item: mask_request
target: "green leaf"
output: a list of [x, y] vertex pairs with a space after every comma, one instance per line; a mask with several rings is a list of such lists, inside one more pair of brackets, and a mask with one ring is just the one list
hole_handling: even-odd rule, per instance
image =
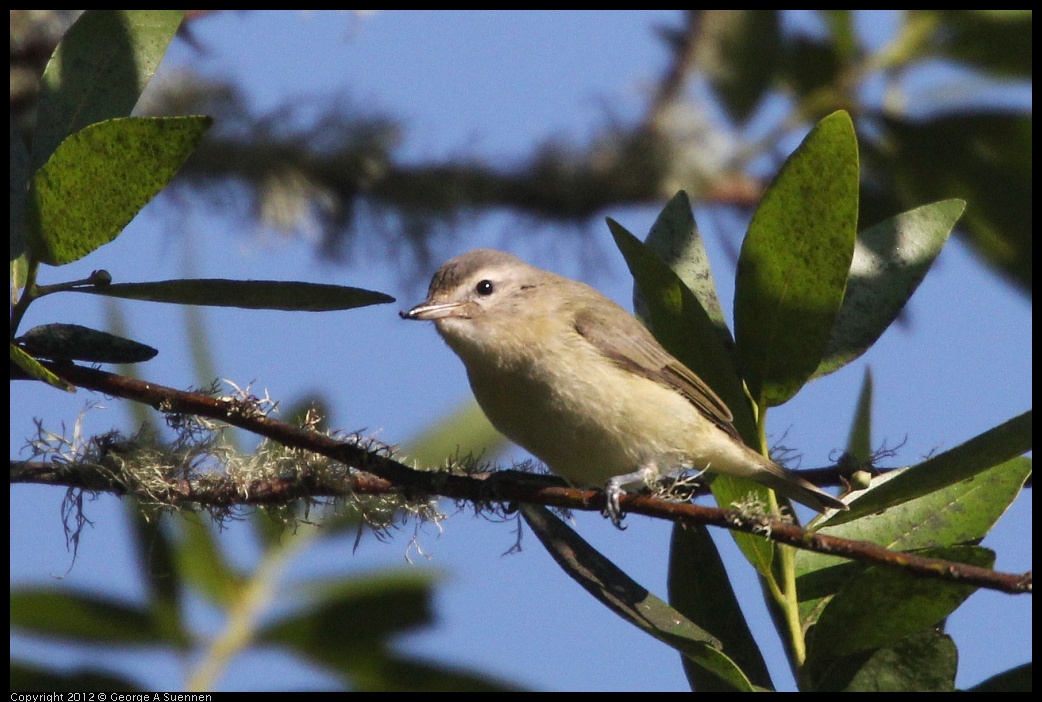
[[37, 122], [32, 154], [33, 172], [46, 162], [58, 145], [70, 135], [89, 125], [113, 118], [129, 116], [165, 53], [183, 18], [184, 10], [87, 10], [70, 28], [54, 52], [43, 74], [37, 110]]
[[182, 579], [174, 559], [173, 546], [157, 518], [148, 519], [142, 510], [142, 505], [135, 499], [128, 499], [124, 503], [131, 528], [132, 539], [139, 570], [143, 575], [153, 622], [157, 629], [168, 645], [186, 651], [190, 649], [193, 637], [184, 627], [182, 616]]
[[34, 259], [52, 265], [60, 265], [75, 261], [114, 239], [148, 202], [167, 185], [194, 150], [212, 121], [207, 117], [191, 116], [167, 118], [122, 118], [91, 125], [67, 138], [33, 177], [29, 197], [29, 247]]
[[[1017, 497], [1032, 471], [1032, 460], [1025, 457], [1018, 457], [985, 469], [974, 470], [973, 475], [949, 483], [932, 489], [921, 495], [862, 516], [854, 522], [831, 516], [822, 521], [821, 533], [844, 538], [872, 541], [891, 549], [908, 550], [935, 546], [977, 542], [985, 536]], [[907, 469], [875, 478], [865, 496], [907, 473]], [[823, 561], [837, 562], [835, 557], [802, 551], [798, 557], [808, 563]]]
[[[680, 190], [668, 202], [653, 224], [645, 240], [645, 245], [661, 259], [693, 294], [716, 326], [726, 347], [732, 349], [734, 343], [722, 311], [704, 242], [699, 233], [686, 191]], [[649, 318], [651, 314], [638, 285], [634, 287], [634, 310], [641, 318]]]
[[1032, 76], [1033, 36], [1032, 10], [973, 10], [961, 9], [934, 11], [942, 22], [934, 36], [935, 40], [933, 50], [938, 55], [966, 63], [975, 69], [987, 71], [999, 77], [1016, 77], [1030, 80]]
[[16, 340], [22, 348], [34, 356], [58, 360], [76, 360], [97, 363], [137, 363], [147, 361], [157, 355], [157, 350], [144, 344], [111, 334], [78, 325], [56, 323], [34, 327]]
[[[953, 692], [959, 652], [949, 636], [931, 628], [911, 635], [891, 645], [868, 653], [840, 659], [830, 659], [821, 677], [814, 675], [814, 691], [885, 692]], [[810, 668], [817, 661], [808, 661]]]
[[[913, 633], [937, 625], [958, 607], [976, 590], [978, 586], [935, 579], [924, 578], [888, 566], [876, 565], [866, 569], [856, 577], [846, 582], [824, 608], [815, 624], [808, 648], [808, 657], [820, 660], [846, 656], [888, 646]], [[942, 559], [991, 569], [994, 562], [994, 552], [974, 545], [918, 550], [917, 555]]]
[[[258, 510], [251, 515], [250, 524], [254, 536], [260, 545], [270, 550], [283, 544], [289, 532], [300, 533], [300, 527], [289, 528], [284, 518], [280, 518], [280, 511]], [[335, 538], [343, 533], [344, 525], [348, 524], [354, 527], [353, 535], [357, 536], [359, 519], [356, 509], [341, 510], [338, 514], [335, 508], [326, 513], [326, 518], [322, 521], [319, 535], [328, 538]], [[308, 508], [303, 505], [294, 505], [290, 514], [306, 513]], [[216, 580], [213, 584], [219, 587], [224, 585]], [[228, 595], [235, 596], [236, 591], [231, 591]], [[221, 557], [221, 553], [216, 553], [213, 557]], [[234, 580], [231, 585], [239, 586]]]
[[716, 678], [714, 689], [740, 690], [749, 691], [756, 689], [744, 672], [722, 650], [720, 641], [639, 585], [583, 540], [563, 522], [543, 507], [524, 503], [519, 509], [533, 531], [564, 571], [610, 610], [645, 632], [679, 651], [707, 674]]
[[845, 65], [861, 59], [861, 49], [855, 25], [853, 12], [849, 10], [820, 10], [821, 19], [827, 26], [831, 35], [833, 49], [836, 55]]
[[[1031, 471], [1031, 460], [1024, 458], [1016, 458], [977, 472], [971, 476], [925, 492], [918, 497], [892, 503], [886, 508], [863, 513], [856, 504], [859, 500], [869, 498], [874, 490], [885, 488], [887, 482], [902, 476], [890, 474], [874, 479], [868, 490], [857, 494], [849, 503], [862, 515], [851, 522], [831, 515], [820, 522], [819, 533], [840, 538], [872, 542], [892, 550], [909, 551], [940, 546], [944, 547], [980, 542], [1017, 496]], [[801, 550], [796, 553], [796, 567], [801, 617], [805, 626], [812, 624], [829, 597], [844, 587], [847, 582], [858, 577], [864, 567], [839, 557]]]
[[778, 68], [781, 49], [781, 34], [778, 10], [737, 10], [705, 10], [701, 16], [697, 56], [698, 63], [705, 73], [714, 91], [733, 121], [741, 123], [748, 119], [760, 103]]
[[[704, 525], [673, 525], [668, 578], [669, 603], [679, 612], [722, 643], [724, 651], [757, 686], [767, 689], [774, 689], [764, 659], [741, 610], [719, 552]], [[700, 692], [723, 691], [732, 688], [720, 684], [720, 679], [685, 656], [680, 657], [692, 689]]]
[[285, 281], [253, 280], [246, 281], [219, 279], [184, 279], [142, 283], [128, 283], [74, 289], [78, 292], [135, 300], [192, 305], [292, 311], [331, 311], [394, 302], [394, 298], [382, 293], [344, 286]]
[[333, 666], [347, 674], [353, 692], [412, 692], [427, 693], [444, 692], [449, 693], [472, 692], [512, 692], [523, 691], [522, 687], [493, 679], [487, 676], [434, 663], [417, 661], [413, 658], [395, 654], [382, 650], [375, 650], [364, 659], [353, 658], [339, 662]]
[[[26, 253], [27, 206], [26, 202], [29, 177], [28, 152], [22, 139], [16, 130], [13, 119], [10, 125], [10, 180], [9, 185], [10, 255], [10, 260], [14, 261]], [[16, 283], [18, 288], [24, 285], [24, 277]]]
[[277, 645], [294, 655], [343, 675], [355, 690], [377, 691], [392, 690], [452, 690], [503, 691], [511, 686], [477, 674], [432, 664], [419, 663], [390, 653], [390, 638], [432, 622], [432, 577], [414, 570], [399, 570], [349, 578], [338, 577], [321, 582], [310, 581], [295, 598], [305, 603], [299, 611], [264, 629], [258, 636], [258, 642]]
[[798, 101], [804, 108], [816, 108], [822, 102], [821, 95], [833, 97], [832, 105], [842, 99], [850, 99], [836, 94], [835, 87], [838, 83], [843, 69], [845, 56], [841, 55], [842, 46], [834, 41], [828, 41], [803, 35], [797, 35], [786, 40], [783, 45], [784, 52], [780, 60], [779, 73], [781, 81], [789, 91], [794, 92]]
[[883, 121], [886, 164], [894, 180], [894, 187], [906, 202], [916, 203], [944, 198], [957, 197], [970, 203], [959, 227], [980, 256], [1010, 280], [1030, 293], [1032, 283], [1033, 243], [1032, 208], [1032, 118], [1030, 113], [975, 112], [966, 114], [946, 115], [919, 122], [890, 118]]
[[10, 277], [12, 293], [21, 290], [26, 284], [28, 271], [27, 250], [27, 229], [28, 225], [27, 192], [29, 178], [28, 151], [12, 120], [10, 127], [10, 171], [9, 192], [10, 250]]
[[10, 279], [13, 290], [19, 290], [24, 287], [28, 278], [28, 262], [26, 254], [22, 254], [16, 258], [12, 259], [10, 263]]
[[75, 392], [76, 388], [43, 366], [38, 361], [12, 342], [10, 348], [10, 361], [32, 378], [45, 382], [59, 389], [69, 392]]
[[143, 693], [147, 690], [130, 679], [118, 676], [98, 668], [82, 667], [71, 669], [53, 670], [26, 663], [22, 663], [12, 660], [10, 667], [10, 689], [25, 692], [72, 692], [76, 693], [91, 692], [139, 692]]
[[18, 588], [12, 590], [10, 599], [12, 628], [32, 636], [69, 640], [76, 643], [91, 645], [97, 644], [127, 646], [152, 645], [168, 643], [155, 626], [150, 612], [132, 604], [104, 596], [74, 591], [67, 588]]
[[879, 512], [899, 503], [925, 496], [964, 480], [970, 479], [994, 466], [1007, 464], [1010, 459], [1030, 451], [1032, 447], [1032, 411], [1028, 411], [950, 450], [900, 472], [875, 480], [872, 488], [861, 493], [849, 503], [851, 511], [831, 516], [829, 523], [835, 524], [853, 520], [865, 515]]
[[962, 200], [948, 200], [927, 205], [905, 212], [863, 231], [858, 235], [844, 298], [830, 335], [824, 356], [815, 372], [816, 377], [835, 371], [862, 355], [892, 323], [923, 279], [946, 242], [952, 229], [966, 207]]
[[266, 627], [256, 636], [259, 642], [280, 646], [293, 653], [326, 665], [338, 666], [345, 657], [362, 656], [392, 636], [430, 623], [433, 618], [431, 603], [432, 577], [414, 570], [369, 574], [363, 577], [338, 578], [322, 583], [310, 581], [296, 599], [306, 602], [301, 610]]
[[476, 402], [472, 398], [403, 445], [400, 450], [410, 463], [414, 462], [420, 468], [442, 468], [446, 462], [462, 457], [471, 456], [479, 460], [490, 460], [506, 448], [508, 440], [494, 428]]
[[871, 457], [871, 416], [873, 389], [873, 381], [870, 367], [866, 367], [861, 390], [846, 449], [846, 453], [856, 461], [859, 466], [867, 465]]
[[738, 355], [743, 376], [757, 405], [778, 405], [791, 398], [816, 370], [824, 353], [843, 297], [854, 248], [858, 206], [858, 164], [857, 143], [850, 117], [844, 112], [836, 112], [820, 121], [788, 159], [766, 191], [752, 219], [739, 258], [736, 277], [735, 326]]
[[[191, 515], [186, 515], [176, 522], [179, 534], [175, 544], [174, 556], [184, 584], [218, 608], [231, 608], [243, 594], [247, 581], [223, 553], [208, 520], [201, 520]], [[268, 515], [258, 514], [257, 519], [269, 519]]]

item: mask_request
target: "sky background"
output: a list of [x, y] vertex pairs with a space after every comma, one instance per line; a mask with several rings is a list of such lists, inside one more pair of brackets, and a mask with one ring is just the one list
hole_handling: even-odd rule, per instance
[[[239, 84], [256, 114], [294, 103], [342, 101], [394, 115], [405, 125], [401, 154], [421, 162], [469, 153], [508, 165], [527, 155], [533, 143], [554, 136], [582, 142], [611, 118], [635, 120], [668, 59], [654, 27], [679, 22], [674, 11], [580, 13], [390, 12], [359, 16], [346, 13], [222, 13], [191, 24], [199, 51], [176, 39], [156, 78], [182, 67]], [[331, 426], [403, 444], [470, 396], [462, 366], [428, 325], [402, 322], [396, 313], [422, 300], [432, 269], [413, 281], [400, 281], [401, 267], [353, 247], [343, 265], [319, 261], [311, 244], [201, 206], [157, 198], [115, 242], [63, 270], [45, 269], [40, 282], [74, 279], [106, 267], [118, 281], [182, 277], [189, 247], [193, 277], [267, 278], [350, 285], [388, 292], [398, 303], [352, 311], [315, 314], [207, 310], [205, 319], [220, 377], [289, 403], [307, 393], [322, 393], [332, 404]], [[314, 547], [297, 558], [289, 572], [294, 580], [382, 568], [429, 568], [440, 574], [435, 625], [398, 641], [402, 651], [480, 671], [539, 690], [688, 690], [677, 653], [628, 625], [597, 603], [559, 569], [526, 529], [520, 554], [503, 555], [516, 543], [515, 523], [494, 523], [461, 511], [437, 527], [407, 525], [386, 543], [367, 536], [355, 550], [351, 537]], [[769, 416], [769, 437], [799, 450], [803, 467], [826, 466], [845, 442], [865, 367], [874, 374], [873, 445], [901, 446], [894, 467], [952, 447], [1031, 408], [1031, 303], [973, 260], [961, 242], [952, 240], [912, 299], [906, 323], [893, 326], [865, 356], [836, 374], [814, 382]], [[18, 485], [11, 489], [11, 584], [56, 583], [142, 598], [119, 500], [104, 495], [86, 507], [93, 526], [84, 531], [76, 563], [67, 549], [60, 521], [61, 489]], [[505, 248], [540, 266], [590, 283], [629, 309], [632, 282], [603, 222], [590, 224], [583, 248], [572, 235], [495, 214], [473, 218], [434, 248], [439, 262], [478, 245]], [[978, 591], [948, 622], [961, 654], [957, 684], [970, 685], [1032, 658], [1031, 598]], [[630, 516], [622, 533], [596, 514], [575, 514], [578, 533], [648, 589], [664, 598], [670, 524]], [[129, 423], [121, 401], [21, 382], [11, 385], [11, 457], [18, 457], [37, 417], [56, 431], [93, 403], [83, 430], [97, 434]], [[126, 303], [130, 336], [163, 351], [140, 370], [145, 378], [181, 389], [199, 384], [188, 358], [184, 314], [175, 306]], [[324, 674], [271, 651], [240, 656], [220, 681], [220, 689], [321, 688]], [[779, 644], [766, 615], [753, 571], [737, 558], [729, 535], [718, 539], [779, 689], [795, 689]], [[996, 569], [1017, 573], [1031, 569], [1031, 490], [1026, 491], [983, 543], [998, 552]], [[33, 305], [23, 328], [56, 320], [105, 328], [101, 298], [56, 294]], [[105, 663], [159, 689], [177, 689], [183, 682], [181, 663], [169, 654], [106, 656]], [[714, 217], [696, 211], [729, 319], [734, 266]], [[12, 653], [73, 667], [98, 658], [98, 651], [49, 647], [12, 635]], [[644, 237], [659, 208], [623, 208], [605, 213]], [[221, 538], [237, 562], [248, 568], [254, 557], [242, 524], [231, 524]], [[884, 36], [893, 16], [874, 12], [860, 18], [868, 37]], [[199, 603], [191, 615], [200, 632], [216, 632], [220, 623]], [[527, 457], [515, 448], [500, 463]]]

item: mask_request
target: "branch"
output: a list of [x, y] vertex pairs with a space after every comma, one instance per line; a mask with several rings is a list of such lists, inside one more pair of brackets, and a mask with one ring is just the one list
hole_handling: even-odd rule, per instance
[[[191, 503], [212, 506], [283, 504], [299, 498], [332, 497], [363, 493], [443, 496], [473, 502], [523, 502], [575, 510], [602, 511], [606, 505], [603, 491], [566, 487], [559, 478], [516, 471], [464, 474], [415, 470], [389, 457], [385, 446], [375, 450], [358, 441], [344, 441], [322, 433], [267, 417], [254, 404], [242, 399], [219, 399], [72, 364], [46, 364], [50, 370], [77, 386], [147, 404], [162, 412], [198, 415], [239, 427], [289, 447], [317, 453], [361, 472], [340, 476], [311, 474], [251, 481], [247, 486], [229, 477], [209, 476], [198, 481], [171, 477], [167, 494], [174, 505]], [[706, 524], [755, 534], [802, 549], [903, 569], [918, 576], [947, 580], [1015, 594], [1032, 592], [1032, 574], [1007, 574], [975, 566], [889, 550], [871, 542], [842, 539], [808, 531], [791, 523], [741, 511], [672, 502], [661, 498], [627, 494], [619, 501], [625, 511], [681, 523]], [[62, 464], [11, 461], [11, 483], [39, 483], [125, 494], [124, 484], [112, 480], [112, 469], [90, 471], [81, 464], [75, 471]]]
[[650, 129], [656, 132], [665, 132], [663, 121], [668, 111], [684, 99], [684, 89], [696, 65], [701, 13], [689, 10], [685, 14], [683, 27], [678, 29], [671, 28], [665, 36], [672, 51], [671, 61], [656, 86], [643, 123]]

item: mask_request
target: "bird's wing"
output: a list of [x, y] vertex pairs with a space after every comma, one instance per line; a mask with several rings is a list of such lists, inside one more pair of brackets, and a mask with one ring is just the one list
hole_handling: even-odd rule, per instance
[[607, 325], [603, 320], [605, 316], [596, 314], [594, 310], [582, 309], [577, 312], [574, 325], [577, 332], [598, 350], [621, 367], [655, 381], [679, 393], [687, 399], [715, 424], [731, 435], [738, 436], [732, 424], [733, 415], [727, 406], [704, 381], [665, 350], [643, 325], [627, 313], [621, 330], [616, 324], [620, 318], [613, 315], [612, 326]]

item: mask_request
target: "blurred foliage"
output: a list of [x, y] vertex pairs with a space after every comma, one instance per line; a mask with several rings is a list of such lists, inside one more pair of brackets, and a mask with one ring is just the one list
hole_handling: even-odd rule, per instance
[[[549, 225], [583, 224], [626, 205], [663, 202], [679, 189], [687, 190], [695, 205], [718, 204], [747, 217], [763, 188], [763, 166], [777, 157], [778, 147], [836, 109], [849, 111], [863, 143], [861, 223], [865, 227], [926, 202], [957, 197], [971, 204], [958, 229], [983, 261], [1028, 295], [1031, 290], [1031, 11], [823, 11], [803, 14], [798, 22], [786, 11], [690, 11], [659, 32], [671, 58], [641, 120], [628, 124], [614, 118], [583, 145], [552, 140], [531, 144], [530, 155], [507, 168], [466, 153], [454, 160], [420, 163], [399, 161], [396, 149], [406, 128], [396, 117], [349, 104], [349, 95], [305, 97], [263, 115], [251, 110], [235, 85], [217, 83], [188, 72], [168, 82], [147, 109], [156, 114], [206, 113], [218, 123], [179, 181], [181, 187], [204, 187], [211, 208], [232, 208], [289, 231], [321, 231], [321, 252], [343, 257], [356, 237], [365, 236], [367, 252], [377, 248], [396, 260], [404, 248], [426, 265], [433, 237], [444, 236], [461, 215], [504, 209]], [[20, 125], [30, 123], [36, 89], [29, 77], [64, 14], [12, 12], [12, 113]], [[947, 67], [941, 86], [922, 80], [924, 71]], [[866, 27], [880, 19], [893, 28], [882, 40]], [[205, 12], [191, 17], [182, 34], [193, 42], [192, 21], [205, 21]], [[304, 128], [295, 116], [305, 112], [322, 115]], [[723, 107], [719, 112], [702, 109], [707, 99]]]
[[[218, 689], [229, 662], [257, 647], [284, 651], [326, 674], [326, 680], [314, 686], [359, 690], [450, 690], [503, 691], [515, 688], [481, 675], [445, 665], [419, 661], [396, 653], [392, 642], [403, 634], [431, 624], [434, 580], [429, 573], [413, 568], [337, 576], [324, 580], [292, 577], [292, 558], [321, 539], [340, 536], [341, 530], [303, 526], [293, 535], [275, 524], [276, 539], [267, 538], [273, 523], [266, 514], [255, 517], [256, 542], [249, 547], [263, 553], [258, 564], [248, 572], [234, 566], [211, 523], [187, 516], [158, 523], [145, 519], [138, 504], [129, 499], [127, 506], [145, 599], [133, 601], [67, 587], [29, 586], [11, 589], [11, 632], [92, 649], [99, 665], [65, 673], [11, 658], [11, 689], [27, 691], [145, 691], [154, 687], [147, 676], [115, 672], [101, 665], [107, 652], [168, 652], [187, 655], [186, 689], [201, 691]], [[204, 635], [188, 627], [188, 607], [202, 603], [216, 612], [223, 626]]]

